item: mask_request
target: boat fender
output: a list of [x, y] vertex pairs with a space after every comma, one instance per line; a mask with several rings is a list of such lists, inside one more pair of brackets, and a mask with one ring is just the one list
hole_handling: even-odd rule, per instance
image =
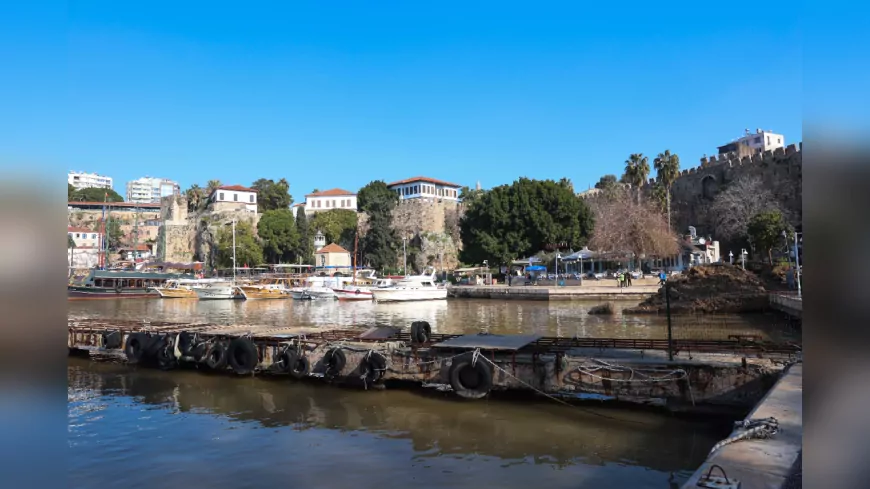
[[360, 375], [368, 382], [376, 382], [382, 378], [386, 369], [386, 358], [381, 352], [371, 351], [365, 355], [359, 367]]
[[157, 362], [160, 369], [165, 370], [169, 370], [175, 368], [177, 365], [177, 360], [175, 354], [175, 343], [167, 337], [163, 343], [163, 347], [159, 349], [157, 353]]
[[213, 343], [205, 357], [205, 362], [208, 367], [214, 370], [220, 370], [225, 368], [227, 363], [227, 351], [226, 346], [222, 343]]
[[196, 338], [194, 333], [183, 331], [178, 336], [176, 342], [180, 351], [181, 356], [193, 356], [193, 349], [197, 346], [195, 343]]
[[208, 353], [210, 345], [208, 342], [202, 341], [203, 342], [196, 343], [191, 350], [190, 356], [197, 362], [204, 362]]
[[411, 338], [413, 343], [423, 344], [428, 342], [431, 338], [431, 327], [429, 323], [425, 321], [416, 321], [411, 323]]
[[293, 354], [294, 357], [288, 372], [294, 379], [301, 379], [307, 376], [310, 370], [310, 362], [307, 357], [294, 351]]
[[326, 352], [322, 360], [323, 364], [327, 367], [325, 372], [327, 376], [336, 376], [342, 371], [346, 364], [346, 357], [343, 351], [339, 348], [332, 348]]
[[107, 331], [102, 334], [102, 344], [103, 348], [108, 349], [120, 349], [122, 342], [122, 337], [120, 331]]
[[474, 352], [466, 352], [454, 358], [448, 376], [451, 386], [456, 394], [465, 399], [479, 399], [487, 395], [491, 389], [493, 384], [493, 372], [487, 360], [480, 358], [474, 359]]
[[141, 360], [144, 353], [144, 335], [141, 333], [132, 333], [127, 336], [126, 343], [124, 347], [124, 351], [129, 364], [136, 364]]
[[232, 340], [227, 351], [227, 357], [229, 364], [234, 372], [239, 375], [247, 375], [253, 373], [259, 362], [259, 356], [257, 347], [250, 339], [240, 337]]
[[120, 283], [116, 283], [114, 289], [114, 291], [118, 294], [120, 294], [122, 292], [122, 288]]

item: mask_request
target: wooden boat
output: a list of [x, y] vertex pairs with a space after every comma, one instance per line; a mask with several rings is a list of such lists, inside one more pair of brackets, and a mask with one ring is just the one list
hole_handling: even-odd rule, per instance
[[232, 281], [220, 281], [210, 282], [197, 285], [192, 288], [199, 300], [219, 300], [238, 299], [243, 298], [237, 286]]
[[197, 295], [193, 288], [199, 285], [211, 282], [220, 281], [220, 279], [179, 279], [177, 280], [170, 280], [166, 282], [165, 286], [161, 287], [154, 287], [154, 290], [159, 294], [161, 298], [191, 298], [196, 299]]
[[251, 300], [268, 299], [287, 299], [291, 297], [289, 285], [289, 280], [284, 278], [263, 279], [260, 283], [245, 285], [240, 285], [238, 288], [245, 299]]
[[100, 299], [160, 297], [154, 289], [158, 287], [164, 287], [169, 280], [194, 279], [193, 274], [184, 274], [129, 270], [95, 270], [90, 271], [84, 279], [70, 283], [67, 288], [69, 299]]

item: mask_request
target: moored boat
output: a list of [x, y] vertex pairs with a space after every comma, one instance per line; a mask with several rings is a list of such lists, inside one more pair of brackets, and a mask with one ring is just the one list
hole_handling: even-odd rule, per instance
[[242, 298], [242, 297], [237, 286], [231, 282], [227, 281], [219, 281], [217, 282], [211, 282], [197, 285], [192, 288], [196, 294], [198, 299], [203, 300], [222, 300]]
[[191, 298], [195, 299], [198, 297], [192, 287], [212, 282], [219, 281], [221, 279], [179, 279], [167, 281], [165, 285], [161, 287], [154, 287], [153, 290], [157, 292], [161, 298]]
[[446, 300], [447, 296], [447, 292], [446, 288], [437, 286], [433, 275], [422, 275], [418, 276], [410, 276], [401, 280], [391, 287], [375, 288], [371, 290], [375, 302], [400, 302], [415, 301], [438, 300]]
[[133, 298], [139, 298], [160, 297], [154, 289], [158, 287], [164, 287], [169, 280], [194, 279], [193, 274], [185, 274], [130, 270], [95, 270], [90, 271], [84, 279], [68, 284], [68, 299]]
[[291, 290], [288, 286], [288, 279], [278, 278], [266, 279], [257, 284], [241, 285], [237, 288], [244, 298], [249, 300], [270, 299], [287, 299], [291, 297]]
[[343, 288], [334, 288], [333, 290], [338, 300], [343, 301], [362, 301], [366, 300], [371, 301], [373, 296], [370, 287], [360, 286], [355, 286], [351, 285]]

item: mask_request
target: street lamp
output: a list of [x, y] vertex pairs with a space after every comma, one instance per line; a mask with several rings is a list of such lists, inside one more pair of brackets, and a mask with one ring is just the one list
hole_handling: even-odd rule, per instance
[[745, 260], [748, 253], [745, 248], [742, 248], [741, 251], [741, 255], [742, 267], [745, 272]]
[[732, 265], [733, 265], [733, 256], [734, 256], [732, 251], [729, 251], [729, 264]]
[[[798, 235], [803, 233], [794, 232], [794, 242], [795, 264], [795, 275], [797, 283], [798, 291], [798, 297], [802, 299], [802, 291], [800, 275], [800, 266], [798, 244]], [[801, 240], [802, 243], [802, 237]]]
[[404, 276], [406, 277], [408, 276], [407, 271], [407, 257], [406, 248], [407, 236], [403, 236], [402, 238], [403, 242], [403, 263], [404, 261], [403, 268]]
[[233, 269], [233, 284], [236, 280], [236, 221], [234, 218], [231, 222], [232, 228], [232, 237], [233, 255], [232, 259]]
[[556, 280], [556, 284], [558, 287], [559, 279], [559, 269], [558, 265], [561, 258], [561, 254], [559, 253], [558, 252], [555, 258], [555, 268]]
[[483, 260], [483, 264], [485, 269], [484, 280], [485, 285], [490, 285], [491, 281], [490, 280], [488, 284], [487, 278], [489, 277], [489, 273], [488, 260]]

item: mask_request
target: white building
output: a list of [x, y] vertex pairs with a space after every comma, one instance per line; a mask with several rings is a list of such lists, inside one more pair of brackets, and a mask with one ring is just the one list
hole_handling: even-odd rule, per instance
[[139, 179], [128, 182], [126, 188], [126, 201], [140, 203], [154, 203], [159, 202], [161, 198], [180, 194], [180, 187], [178, 183], [168, 179], [148, 177], [144, 177]]
[[759, 129], [753, 134], [747, 129], [742, 137], [718, 148], [719, 154], [723, 154], [733, 152], [737, 152], [740, 156], [744, 156], [748, 154], [754, 154], [785, 147], [785, 139], [783, 135]]
[[76, 248], [99, 248], [102, 242], [102, 233], [85, 228], [68, 226], [68, 234], [72, 239], [75, 244]]
[[93, 173], [75, 172], [71, 170], [68, 174], [68, 183], [78, 190], [86, 188], [104, 188], [111, 189], [113, 185], [113, 178]]
[[321, 211], [336, 209], [341, 209], [357, 211], [357, 195], [346, 190], [335, 188], [329, 190], [314, 192], [305, 196], [306, 200], [304, 205], [306, 215]]
[[450, 201], [459, 201], [459, 196], [461, 185], [426, 177], [419, 176], [394, 182], [388, 184], [388, 188], [398, 194], [400, 199], [429, 198]]
[[257, 190], [238, 185], [230, 185], [217, 187], [209, 197], [209, 204], [212, 210], [245, 210], [249, 212], [257, 213], [258, 208], [257, 201]]

